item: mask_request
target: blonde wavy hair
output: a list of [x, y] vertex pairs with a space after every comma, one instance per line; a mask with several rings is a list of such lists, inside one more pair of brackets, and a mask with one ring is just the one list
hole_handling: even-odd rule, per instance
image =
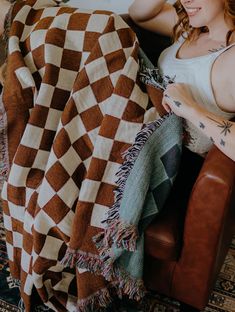
[[[192, 41], [198, 37], [201, 33], [206, 32], [208, 31], [207, 27], [195, 28], [191, 27], [189, 23], [189, 19], [187, 14], [183, 6], [182, 5], [180, 0], [177, 0], [174, 5], [175, 8], [179, 18], [179, 20], [175, 26], [173, 30], [173, 38], [175, 42], [183, 33], [187, 33], [187, 40]], [[230, 39], [232, 34], [235, 29], [235, 0], [225, 0], [224, 15], [226, 20], [227, 18], [231, 19], [234, 25], [233, 29], [229, 30], [226, 37], [226, 45], [229, 45]]]

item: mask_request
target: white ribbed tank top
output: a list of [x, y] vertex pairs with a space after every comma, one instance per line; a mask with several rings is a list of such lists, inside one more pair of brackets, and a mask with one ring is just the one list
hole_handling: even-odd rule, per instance
[[[195, 101], [199, 103], [203, 107], [214, 114], [226, 119], [230, 119], [235, 116], [235, 113], [228, 113], [221, 110], [217, 105], [213, 91], [211, 81], [211, 73], [212, 67], [216, 59], [225, 51], [235, 44], [235, 43], [210, 54], [192, 58], [182, 59], [177, 58], [178, 51], [185, 39], [181, 36], [180, 39], [161, 53], [158, 62], [158, 67], [162, 75], [171, 77], [171, 78], [175, 77], [174, 81], [178, 83], [185, 83], [189, 86]], [[185, 136], [186, 136], [185, 144], [187, 148], [196, 153], [203, 155], [209, 151], [213, 143], [210, 139], [189, 121], [185, 120], [184, 123]]]

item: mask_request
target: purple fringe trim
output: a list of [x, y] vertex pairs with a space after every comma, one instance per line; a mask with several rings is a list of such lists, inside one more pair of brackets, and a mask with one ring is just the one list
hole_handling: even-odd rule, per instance
[[0, 96], [0, 184], [7, 179], [7, 177], [9, 170], [9, 161], [8, 154], [7, 135], [7, 118], [5, 110], [3, 105], [2, 98], [2, 93]]

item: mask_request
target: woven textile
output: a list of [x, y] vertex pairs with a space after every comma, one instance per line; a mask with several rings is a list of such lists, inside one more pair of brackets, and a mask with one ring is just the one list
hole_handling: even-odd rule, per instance
[[13, 9], [13, 20], [9, 42], [9, 54], [6, 79], [3, 98], [7, 119], [7, 134], [10, 169], [7, 181], [4, 185], [2, 195], [4, 202], [4, 220], [11, 275], [21, 281], [21, 294], [27, 312], [31, 309], [32, 293], [36, 290], [42, 300], [52, 309], [58, 311], [97, 311], [101, 307], [106, 307], [115, 295], [121, 296], [125, 294], [134, 299], [140, 299], [145, 292], [141, 280], [133, 281], [137, 286], [134, 290], [126, 284], [120, 288], [120, 279], [108, 277], [103, 271], [105, 261], [98, 252], [93, 240], [104, 232], [106, 215], [114, 201], [114, 190], [117, 186], [116, 174], [123, 163], [122, 152], [126, 151], [135, 141], [136, 136], [147, 124], [151, 123], [159, 117], [156, 111], [149, 103], [147, 94], [142, 90], [138, 81], [138, 43], [135, 35], [119, 16], [107, 11], [90, 11], [66, 7], [59, 7], [55, 0], [30, 0], [16, 3]]

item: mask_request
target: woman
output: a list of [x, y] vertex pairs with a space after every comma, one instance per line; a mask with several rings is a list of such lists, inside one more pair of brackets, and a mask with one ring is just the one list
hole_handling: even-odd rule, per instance
[[[229, 121], [235, 114], [235, 82], [232, 77], [234, 72], [235, 34], [235, 1], [231, 0], [179, 0], [173, 5], [161, 0], [150, 0], [147, 4], [141, 0], [135, 0], [129, 9], [130, 15], [135, 22], [144, 28], [157, 32], [164, 35], [173, 37], [175, 43], [163, 52], [158, 61], [158, 65], [163, 75], [167, 75], [174, 78], [175, 83], [169, 85], [164, 93], [162, 104], [167, 111], [171, 111], [185, 119], [185, 125], [186, 137], [189, 138], [185, 144], [191, 151], [203, 155], [207, 152], [213, 143], [231, 159], [235, 160], [235, 129], [234, 122]], [[154, 97], [153, 87], [150, 93]]]

